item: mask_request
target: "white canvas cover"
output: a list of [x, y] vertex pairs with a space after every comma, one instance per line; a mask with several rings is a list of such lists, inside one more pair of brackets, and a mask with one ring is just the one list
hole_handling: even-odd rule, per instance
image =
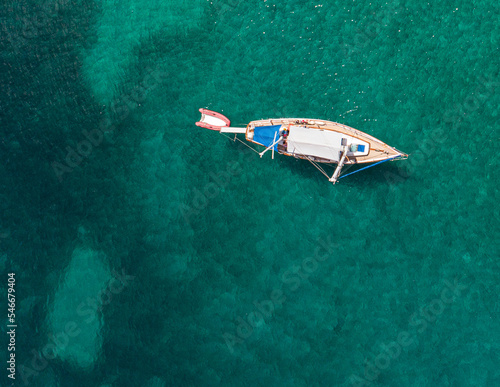
[[342, 148], [341, 143], [342, 138], [348, 138], [348, 136], [329, 130], [312, 129], [310, 128], [299, 126], [290, 126], [290, 132], [287, 138], [287, 152], [294, 154], [313, 156], [331, 160], [338, 162], [340, 157], [340, 152]]

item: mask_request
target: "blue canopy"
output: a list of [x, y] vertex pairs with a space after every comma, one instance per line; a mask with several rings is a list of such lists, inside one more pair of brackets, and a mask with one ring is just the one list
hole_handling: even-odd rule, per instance
[[[263, 145], [267, 148], [275, 141], [279, 138], [279, 130], [281, 127], [281, 125], [274, 125], [272, 126], [256, 126], [254, 129], [254, 134], [253, 141], [257, 142]], [[276, 152], [277, 150], [277, 143], [273, 147]]]

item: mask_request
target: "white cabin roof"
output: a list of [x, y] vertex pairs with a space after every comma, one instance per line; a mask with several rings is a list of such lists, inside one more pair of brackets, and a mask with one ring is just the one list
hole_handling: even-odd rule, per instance
[[347, 138], [347, 145], [355, 144], [364, 145], [366, 150], [362, 152], [356, 152], [352, 153], [348, 151], [346, 155], [357, 155], [357, 153], [368, 153], [369, 144], [363, 141], [345, 134], [330, 130], [310, 128], [302, 126], [291, 125], [289, 134], [287, 138], [287, 152], [294, 154], [299, 154], [317, 157], [332, 160], [336, 162], [340, 161], [340, 152], [342, 149], [342, 138]]
[[294, 154], [300, 154], [328, 159], [338, 162], [340, 160], [341, 142], [343, 135], [329, 130], [311, 129], [306, 127], [296, 126], [290, 126], [290, 132], [287, 138], [287, 152]]

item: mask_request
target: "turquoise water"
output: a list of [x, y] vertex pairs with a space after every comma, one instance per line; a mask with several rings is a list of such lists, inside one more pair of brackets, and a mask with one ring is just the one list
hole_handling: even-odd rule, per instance
[[[484, 1], [443, 3], [383, 2], [280, 3], [227, 0], [220, 2], [103, 1], [8, 2], [1, 5], [0, 73], [1, 187], [0, 258], [3, 291], [7, 291], [7, 273], [16, 273], [16, 385], [45, 386], [369, 386], [500, 386], [499, 264], [499, 159], [497, 155], [499, 104], [499, 5]], [[195, 127], [201, 106], [224, 113], [238, 126], [259, 118], [306, 117], [337, 121], [366, 132], [411, 155], [408, 160], [384, 164], [331, 184], [309, 163], [281, 156], [260, 158], [249, 149], [214, 132]], [[6, 362], [9, 337], [5, 332], [1, 351]], [[4, 369], [1, 385], [12, 385]], [[0, 328], [8, 330], [6, 317]]]

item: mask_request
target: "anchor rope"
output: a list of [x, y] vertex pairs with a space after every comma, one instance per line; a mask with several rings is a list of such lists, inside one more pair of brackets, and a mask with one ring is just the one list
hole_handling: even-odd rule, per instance
[[324, 171], [322, 167], [321, 167], [307, 155], [300, 150], [297, 146], [297, 144], [295, 144], [295, 148], [302, 152], [301, 155], [305, 156], [308, 161], [314, 166], [328, 179], [330, 179], [329, 178], [328, 174]]
[[308, 158], [306, 159], [312, 163], [310, 164], [313, 164], [325, 177], [329, 179], [329, 177], [323, 169], [323, 168], [320, 167], [317, 163], [310, 159], [309, 160], [309, 156], [305, 155]]
[[259, 154], [259, 152], [235, 136], [234, 140], [230, 137], [224, 133], [219, 133], [221, 134], [227, 138], [229, 140], [233, 142], [236, 140], [237, 140], [244, 145], [256, 153]]

